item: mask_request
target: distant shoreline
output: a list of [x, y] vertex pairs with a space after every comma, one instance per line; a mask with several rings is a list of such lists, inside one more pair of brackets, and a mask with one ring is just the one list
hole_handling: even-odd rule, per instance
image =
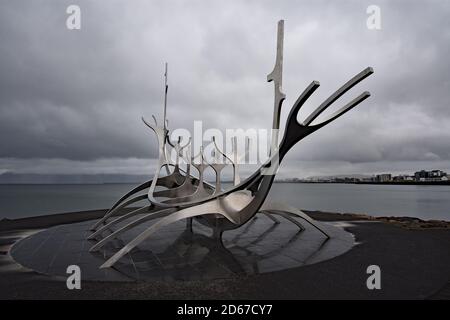
[[425, 181], [421, 182], [417, 181], [398, 181], [376, 182], [361, 181], [355, 182], [345, 182], [341, 181], [337, 182], [313, 181], [276, 181], [276, 183], [292, 183], [315, 184], [353, 184], [376, 185], [433, 185], [446, 186], [450, 185], [450, 181]]
[[[275, 180], [274, 183], [282, 183], [305, 184], [353, 184], [376, 185], [429, 185], [448, 186], [450, 185], [450, 181], [428, 181], [422, 182], [412, 181], [398, 182], [400, 181], [384, 182], [345, 182], [341, 181], [337, 182], [315, 181], [285, 181]], [[40, 183], [39, 182], [33, 183], [0, 183], [0, 186], [19, 185], [52, 185], [131, 185], [135, 184], [137, 185], [143, 183], [143, 181], [138, 182], [101, 182], [97, 183], [93, 182], [79, 183]], [[228, 184], [232, 184], [232, 181], [222, 181], [222, 183]]]

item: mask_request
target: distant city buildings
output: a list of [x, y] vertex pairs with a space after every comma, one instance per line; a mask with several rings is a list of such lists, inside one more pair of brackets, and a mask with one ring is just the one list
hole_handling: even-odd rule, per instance
[[423, 183], [421, 182], [428, 183], [441, 182], [448, 183], [450, 180], [450, 175], [441, 170], [432, 170], [430, 171], [422, 170], [416, 172], [412, 175], [402, 174], [404, 175], [393, 175], [389, 173], [384, 173], [371, 176], [363, 176], [359, 175], [358, 177], [335, 176], [325, 177], [318, 177], [306, 179], [290, 179], [285, 182], [313, 182], [336, 183]]
[[446, 172], [444, 172], [441, 170], [436, 170], [428, 171], [422, 170], [414, 173], [416, 174], [414, 174], [415, 181], [448, 181], [448, 177]]
[[375, 180], [377, 182], [388, 182], [392, 180], [392, 175], [390, 174], [378, 174], [380, 175], [376, 175]]
[[399, 176], [394, 176], [392, 179], [392, 181], [396, 181], [401, 182], [408, 181], [410, 182], [415, 181], [415, 177], [414, 176], [402, 175], [397, 175]]

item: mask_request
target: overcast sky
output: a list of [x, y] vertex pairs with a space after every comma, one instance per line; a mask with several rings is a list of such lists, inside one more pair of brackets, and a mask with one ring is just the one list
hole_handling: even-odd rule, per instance
[[[313, 79], [322, 84], [300, 114], [305, 116], [344, 83], [367, 66], [372, 66], [376, 72], [335, 104], [336, 109], [367, 89], [372, 93], [371, 97], [346, 115], [302, 141], [290, 153], [281, 167], [280, 176], [305, 176], [328, 174], [403, 172], [436, 168], [450, 171], [450, 1], [445, 1], [138, 1], [115, 0], [101, 1], [11, 1], [1, 0], [0, 6], [0, 172], [33, 173], [118, 173], [149, 174], [156, 154], [156, 140], [140, 120], [141, 115], [151, 119], [151, 114], [162, 117], [164, 61], [169, 61], [169, 84], [168, 115], [170, 128], [192, 128], [194, 120], [203, 120], [203, 128], [271, 128], [274, 85], [265, 81], [274, 64], [277, 20], [285, 19], [284, 64], [283, 90], [287, 96], [283, 109], [282, 124], [296, 98]], [[81, 7], [81, 30], [68, 30], [66, 7], [75, 3]], [[366, 8], [372, 3], [381, 7], [381, 30], [368, 30]]]

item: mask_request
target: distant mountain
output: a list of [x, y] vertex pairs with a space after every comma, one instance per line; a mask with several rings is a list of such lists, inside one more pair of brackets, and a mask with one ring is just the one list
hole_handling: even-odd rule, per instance
[[140, 183], [152, 178], [145, 175], [110, 174], [85, 174], [81, 175], [47, 174], [24, 174], [10, 173], [6, 173], [0, 174], [0, 184], [93, 184], [116, 183]]

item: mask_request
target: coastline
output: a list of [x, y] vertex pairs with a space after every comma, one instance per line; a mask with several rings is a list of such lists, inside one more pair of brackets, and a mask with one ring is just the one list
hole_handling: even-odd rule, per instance
[[450, 186], [450, 181], [422, 181], [424, 182], [416, 181], [387, 181], [383, 182], [367, 181], [347, 181], [349, 182], [341, 181], [300, 181], [278, 180], [273, 183], [287, 183], [310, 184], [344, 184], [377, 185], [399, 185], [406, 186], [404, 185], [417, 186]]
[[[377, 221], [392, 224], [406, 228], [417, 229], [450, 229], [450, 221], [438, 220], [425, 220], [418, 218], [405, 216], [401, 217], [387, 216], [376, 217], [367, 214], [351, 213], [342, 213], [321, 211], [301, 210], [312, 218], [319, 221]], [[37, 216], [14, 219], [10, 219], [4, 218], [0, 220], [0, 231], [6, 231], [22, 229], [37, 229], [46, 228], [58, 225], [87, 221], [101, 218], [105, 214], [108, 209], [100, 209], [98, 210], [78, 211]], [[137, 208], [132, 207], [122, 210], [123, 214]]]

